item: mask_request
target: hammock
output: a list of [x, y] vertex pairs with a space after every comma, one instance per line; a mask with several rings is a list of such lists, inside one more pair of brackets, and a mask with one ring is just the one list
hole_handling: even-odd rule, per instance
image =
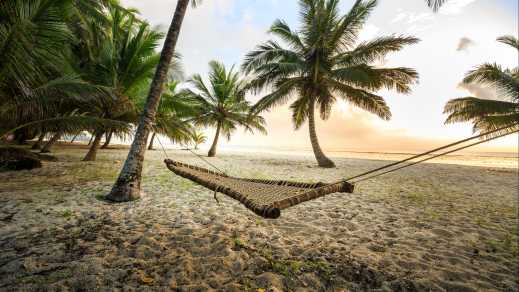
[[273, 219], [278, 218], [281, 214], [281, 210], [294, 206], [307, 201], [322, 197], [328, 194], [340, 192], [345, 193], [353, 193], [354, 186], [346, 181], [330, 184], [320, 183], [307, 183], [286, 181], [238, 178], [219, 173], [203, 168], [167, 159], [164, 162], [171, 171], [180, 176], [193, 181], [213, 191], [222, 193], [240, 202], [246, 207], [258, 215], [267, 218]]
[[[166, 166], [174, 173], [201, 185], [215, 192], [215, 200], [217, 191], [241, 202], [246, 207], [258, 215], [267, 218], [275, 219], [281, 215], [281, 210], [333, 193], [352, 193], [354, 189], [354, 184], [363, 181], [408, 167], [442, 156], [487, 142], [507, 135], [519, 132], [519, 130], [503, 131], [507, 127], [504, 127], [462, 140], [395, 162], [365, 172], [345, 179], [335, 183], [309, 183], [274, 180], [250, 179], [228, 176], [202, 157], [193, 152], [191, 152], [220, 172], [220, 173], [203, 168], [167, 159], [165, 161]], [[478, 138], [482, 140], [455, 149], [432, 155], [434, 153]], [[411, 160], [425, 156], [425, 158], [411, 162]], [[159, 139], [163, 150], [167, 157], [165, 149]], [[400, 165], [408, 161], [408, 164]]]

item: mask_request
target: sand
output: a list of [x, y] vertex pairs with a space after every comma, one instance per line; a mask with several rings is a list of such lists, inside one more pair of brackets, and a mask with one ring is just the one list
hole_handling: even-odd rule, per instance
[[[215, 202], [212, 192], [172, 174], [162, 164], [163, 154], [159, 151], [147, 152], [143, 184], [144, 196], [139, 201], [115, 205], [99, 200], [109, 190], [126, 154], [125, 148], [100, 151], [97, 162], [87, 163], [79, 161], [86, 150], [75, 147], [61, 147], [55, 151], [60, 162], [44, 162], [44, 168], [28, 171], [0, 173], [0, 291], [82, 290], [89, 291], [215, 291], [503, 291], [519, 291], [515, 276], [519, 271], [517, 169], [494, 168], [440, 164], [425, 164], [359, 184], [354, 194], [334, 194], [283, 211], [280, 220], [260, 219], [236, 202], [220, 194], [220, 205]], [[329, 182], [384, 164], [388, 161], [347, 158], [336, 158], [336, 169], [317, 169], [312, 157], [250, 154], [223, 154], [210, 161], [231, 174], [256, 178], [275, 178]], [[171, 150], [169, 156], [182, 161], [203, 166], [201, 162], [185, 151]]]

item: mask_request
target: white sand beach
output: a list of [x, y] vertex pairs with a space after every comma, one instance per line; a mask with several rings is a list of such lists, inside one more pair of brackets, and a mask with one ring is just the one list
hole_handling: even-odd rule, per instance
[[[237, 202], [219, 194], [220, 205], [215, 202], [212, 192], [172, 173], [162, 164], [163, 154], [159, 151], [147, 151], [143, 185], [145, 196], [134, 202], [114, 205], [99, 199], [109, 191], [127, 152], [124, 148], [100, 151], [97, 163], [80, 162], [82, 151], [69, 146], [55, 149], [59, 162], [46, 162], [42, 168], [28, 171], [0, 173], [0, 290], [5, 291], [96, 291], [358, 291], [371, 290], [394, 291], [518, 291], [517, 272], [519, 271], [517, 169], [468, 166], [449, 164], [424, 164], [358, 184], [353, 194], [334, 194], [284, 210], [278, 220], [266, 220], [256, 216]], [[336, 158], [337, 169], [317, 169], [312, 157], [250, 153], [232, 154], [226, 153], [209, 161], [233, 174], [244, 177], [330, 182], [382, 165], [388, 161], [354, 158]], [[168, 155], [178, 160], [206, 167], [202, 162], [185, 151], [169, 150]]]

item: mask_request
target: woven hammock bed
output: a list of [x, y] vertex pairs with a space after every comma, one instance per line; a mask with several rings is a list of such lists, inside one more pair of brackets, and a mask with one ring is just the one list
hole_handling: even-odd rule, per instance
[[190, 180], [216, 192], [222, 193], [238, 201], [256, 214], [265, 218], [275, 219], [281, 215], [281, 210], [333, 193], [352, 193], [354, 189], [353, 184], [343, 181], [330, 184], [320, 183], [309, 183], [274, 180], [253, 179], [239, 178], [230, 176], [199, 167], [166, 159], [165, 164], [171, 171], [180, 176]]

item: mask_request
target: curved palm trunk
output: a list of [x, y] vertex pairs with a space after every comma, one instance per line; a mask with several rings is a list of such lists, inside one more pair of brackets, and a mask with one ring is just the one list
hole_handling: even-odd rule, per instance
[[106, 138], [105, 142], [101, 147], [101, 149], [105, 149], [108, 148], [109, 145], [111, 141], [113, 133], [114, 132], [110, 131], [106, 133]]
[[331, 168], [335, 167], [334, 162], [327, 157], [323, 152], [319, 144], [318, 139], [316, 132], [315, 125], [315, 106], [314, 102], [311, 102], [308, 115], [309, 129], [309, 133], [312, 146], [314, 154], [319, 166], [326, 168]]
[[151, 139], [149, 143], [148, 150], [154, 150], [154, 141], [156, 134], [157, 133], [153, 132]]
[[104, 133], [102, 131], [97, 133], [96, 132], [94, 139], [90, 148], [83, 160], [84, 161], [95, 161], [96, 159], [97, 153], [101, 140], [102, 137]]
[[70, 142], [72, 145], [74, 143], [76, 139], [79, 135], [81, 133], [78, 133], [74, 135]]
[[216, 149], [218, 142], [220, 134], [221, 126], [221, 125], [219, 122], [217, 125], [217, 128], [214, 140], [212, 145], [208, 153], [208, 157], [214, 157], [216, 154]]
[[87, 145], [88, 146], [90, 146], [94, 138], [94, 135], [92, 134], [90, 139]]
[[168, 31], [157, 69], [151, 85], [145, 108], [140, 121], [131, 147], [121, 172], [111, 191], [106, 198], [111, 201], [122, 202], [140, 198], [140, 192], [141, 178], [144, 156], [146, 149], [149, 134], [152, 129], [152, 125], [154, 121], [160, 98], [174, 52], [184, 17], [190, 0], [178, 0], [173, 19]]
[[42, 149], [41, 148], [42, 143], [43, 145], [43, 141], [45, 137], [45, 133], [41, 133], [38, 139], [33, 145], [31, 148], [31, 149], [36, 150]]
[[61, 137], [62, 133], [55, 133], [51, 138], [44, 146], [41, 151], [41, 153], [47, 153], [51, 152], [51, 148]]

